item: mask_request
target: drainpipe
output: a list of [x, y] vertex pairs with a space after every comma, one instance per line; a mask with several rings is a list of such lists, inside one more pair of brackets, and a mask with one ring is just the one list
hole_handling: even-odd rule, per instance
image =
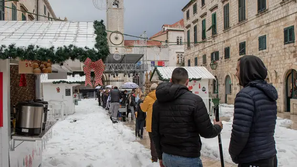
[[39, 0], [36, 0], [36, 6], [37, 4], [36, 10], [36, 15], [37, 13], [36, 17], [36, 20], [39, 21]]

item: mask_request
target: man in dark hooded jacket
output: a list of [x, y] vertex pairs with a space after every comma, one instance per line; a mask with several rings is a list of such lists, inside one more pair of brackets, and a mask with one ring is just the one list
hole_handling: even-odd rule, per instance
[[252, 166], [263, 167], [277, 167], [277, 162], [274, 135], [277, 116], [277, 108], [276, 101], [278, 97], [276, 89], [270, 84], [266, 83], [267, 69], [261, 59], [255, 56], [244, 56], [238, 60], [237, 69], [236, 67], [237, 73], [236, 74], [239, 80], [239, 84], [244, 87], [237, 95], [235, 101], [235, 108], [232, 133], [229, 150], [231, 157], [234, 162], [239, 164], [239, 167], [248, 167]]
[[200, 159], [200, 153], [202, 142], [201, 144], [200, 136], [207, 138], [212, 138], [217, 136], [220, 132], [222, 128], [222, 123], [214, 121], [215, 126], [211, 123], [210, 118], [204, 103], [201, 97], [190, 92], [187, 87], [189, 81], [188, 76], [188, 72], [183, 68], [176, 68], [172, 74], [171, 82], [162, 82], [157, 88], [156, 93], [157, 99], [153, 106], [152, 131], [153, 139], [160, 163], [161, 166], [165, 165], [167, 167], [177, 166], [188, 167], [202, 167], [202, 163]]

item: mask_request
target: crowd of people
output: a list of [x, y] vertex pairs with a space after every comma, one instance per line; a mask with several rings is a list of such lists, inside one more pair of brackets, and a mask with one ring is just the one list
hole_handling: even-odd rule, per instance
[[[119, 106], [121, 102], [128, 100], [129, 111], [131, 112], [132, 120], [136, 115], [136, 136], [143, 138], [143, 127], [145, 126], [151, 142], [151, 156], [152, 162], [159, 162], [161, 167], [202, 167], [203, 165], [200, 158], [202, 145], [200, 137], [209, 138], [214, 138], [222, 131], [223, 125], [221, 121], [214, 120], [211, 122], [209, 114], [201, 97], [190, 92], [187, 87], [189, 81], [188, 72], [183, 68], [176, 68], [173, 72], [170, 82], [163, 82], [158, 85], [153, 83], [150, 88], [150, 92], [144, 97], [139, 89], [134, 89], [130, 94], [122, 93], [115, 86], [112, 90], [103, 92], [103, 107], [109, 109], [113, 123], [117, 123], [117, 115]], [[243, 87], [236, 96], [235, 101], [233, 125], [229, 148], [229, 153], [234, 163], [238, 164], [239, 167], [277, 167], [276, 149], [274, 135], [277, 116], [277, 109], [276, 102], [278, 95], [276, 88], [265, 81], [267, 74], [267, 70], [261, 59], [255, 56], [243, 56], [238, 61], [236, 69], [236, 73], [239, 83]], [[108, 97], [110, 97], [110, 105], [106, 105]]]

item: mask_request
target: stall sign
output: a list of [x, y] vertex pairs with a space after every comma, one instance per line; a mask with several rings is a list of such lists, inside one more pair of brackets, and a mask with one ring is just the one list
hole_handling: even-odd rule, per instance
[[3, 74], [4, 73], [0, 72], [0, 127], [3, 127], [3, 106], [4, 108], [3, 103]]
[[24, 61], [19, 61], [19, 74], [37, 74], [48, 73], [52, 73], [52, 65], [50, 61], [30, 61], [26, 60]]

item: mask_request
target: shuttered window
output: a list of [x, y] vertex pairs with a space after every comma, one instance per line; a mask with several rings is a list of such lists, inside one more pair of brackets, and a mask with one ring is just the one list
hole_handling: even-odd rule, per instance
[[206, 55], [203, 55], [203, 64], [205, 65], [207, 62]]
[[219, 51], [218, 51], [211, 53], [211, 61], [218, 61], [219, 59]]
[[212, 35], [216, 35], [217, 33], [217, 26], [216, 17], [216, 13], [213, 13], [212, 16]]
[[197, 34], [197, 25], [195, 25], [194, 28], [194, 42], [195, 44], [198, 43]]
[[284, 31], [284, 43], [286, 44], [295, 43], [295, 39], [294, 26], [290, 26], [292, 27], [285, 28]]
[[198, 66], [198, 57], [195, 57], [195, 66]]
[[12, 3], [12, 20], [15, 21], [17, 20], [17, 10], [16, 6]]
[[258, 0], [258, 11], [259, 13], [265, 10], [266, 10], [266, 0]]
[[239, 55], [245, 55], [246, 53], [246, 42], [241, 42], [239, 45]]
[[206, 19], [202, 20], [202, 40], [206, 39], [206, 20], [204, 20]]
[[22, 14], [22, 21], [26, 21], [27, 19], [25, 14], [23, 12]]
[[190, 30], [188, 30], [187, 33], [187, 47], [190, 47]]
[[239, 18], [239, 22], [244, 21], [246, 18], [246, 13], [245, 4], [245, 0], [238, 0], [238, 10]]
[[196, 2], [193, 6], [193, 15], [197, 14], [197, 4]]
[[230, 57], [230, 47], [226, 47], [224, 50], [224, 57], [225, 59], [229, 59]]
[[224, 8], [224, 29], [228, 29], [230, 27], [229, 16], [229, 3], [225, 5]]
[[266, 35], [262, 36], [260, 36], [258, 40], [259, 44], [259, 51], [264, 50], [266, 50]]
[[189, 58], [188, 61], [188, 66], [191, 66], [191, 62]]

